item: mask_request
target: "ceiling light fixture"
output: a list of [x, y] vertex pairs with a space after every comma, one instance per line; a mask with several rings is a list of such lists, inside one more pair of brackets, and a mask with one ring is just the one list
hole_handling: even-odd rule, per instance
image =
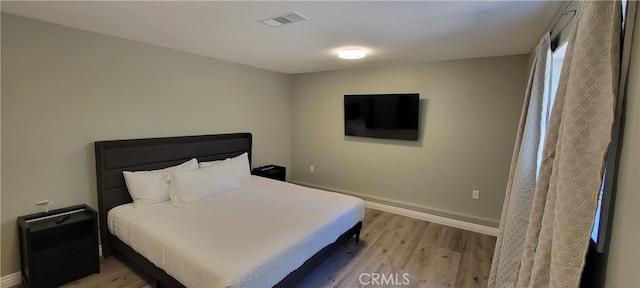
[[360, 59], [365, 57], [366, 55], [365, 51], [361, 49], [354, 48], [350, 48], [348, 49], [344, 49], [339, 51], [338, 56], [339, 58], [352, 60], [350, 59]]

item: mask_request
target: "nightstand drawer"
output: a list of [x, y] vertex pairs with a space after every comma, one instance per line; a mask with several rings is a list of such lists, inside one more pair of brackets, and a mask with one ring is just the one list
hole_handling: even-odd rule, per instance
[[87, 240], [78, 241], [63, 245], [58, 247], [35, 253], [33, 255], [36, 268], [40, 266], [48, 268], [58, 266], [64, 266], [68, 264], [81, 263], [82, 258], [86, 256], [95, 253], [97, 257], [97, 248], [92, 247], [94, 243], [93, 239], [85, 239]]
[[31, 280], [31, 287], [57, 287], [61, 285], [77, 279], [94, 273], [95, 271], [92, 265], [86, 265], [86, 263], [70, 263], [69, 262], [62, 264], [48, 267], [36, 268], [41, 270], [35, 270], [38, 274], [39, 278]]
[[31, 279], [34, 287], [45, 287], [56, 286], [76, 279], [80, 277], [94, 273], [98, 268], [98, 262], [96, 261], [98, 254], [97, 248], [94, 239], [87, 239], [67, 244], [40, 252], [33, 254], [33, 275], [38, 275], [38, 279]]

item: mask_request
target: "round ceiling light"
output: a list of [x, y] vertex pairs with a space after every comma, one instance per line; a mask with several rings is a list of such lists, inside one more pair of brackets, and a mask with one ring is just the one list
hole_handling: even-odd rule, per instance
[[361, 49], [351, 48], [347, 49], [340, 50], [338, 54], [339, 58], [346, 59], [360, 59], [365, 57], [365, 51]]

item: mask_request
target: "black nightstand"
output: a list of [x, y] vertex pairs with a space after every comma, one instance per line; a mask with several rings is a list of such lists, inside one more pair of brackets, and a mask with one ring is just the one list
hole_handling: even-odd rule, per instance
[[260, 176], [268, 178], [282, 181], [286, 181], [286, 167], [279, 166], [275, 165], [266, 165], [268, 166], [257, 167], [252, 170], [254, 175]]
[[94, 273], [99, 273], [97, 212], [86, 205], [79, 205], [47, 212], [28, 215], [17, 218], [19, 233], [22, 279], [23, 283], [30, 287], [55, 287]]

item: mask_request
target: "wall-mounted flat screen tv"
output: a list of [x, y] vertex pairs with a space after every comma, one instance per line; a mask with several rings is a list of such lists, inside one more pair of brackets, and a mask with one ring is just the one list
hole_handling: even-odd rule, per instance
[[351, 136], [409, 140], [418, 140], [419, 136], [419, 93], [409, 93], [407, 94], [377, 94], [355, 95], [344, 95], [344, 130], [346, 136]]

